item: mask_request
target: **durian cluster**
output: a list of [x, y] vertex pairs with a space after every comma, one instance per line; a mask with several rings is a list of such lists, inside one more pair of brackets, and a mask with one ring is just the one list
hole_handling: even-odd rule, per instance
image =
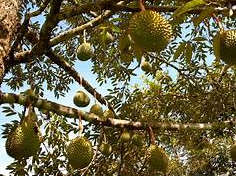
[[[73, 168], [82, 168], [87, 166], [91, 162], [93, 157], [92, 146], [90, 142], [84, 137], [72, 140], [67, 149], [68, 158], [69, 162]], [[165, 173], [166, 172], [169, 160], [164, 150], [156, 145], [153, 144], [148, 147], [146, 155], [147, 157], [148, 165], [154, 170]], [[143, 138], [140, 134], [135, 134], [131, 136], [130, 132], [128, 130], [124, 130], [120, 135], [119, 140], [120, 143], [127, 143], [132, 141], [132, 144], [138, 147], [143, 147]], [[115, 118], [114, 114], [111, 110], [107, 110], [103, 112], [103, 110], [99, 104], [95, 104], [90, 107], [90, 112], [98, 116], [102, 120], [106, 120], [109, 118]], [[78, 91], [74, 97], [74, 102], [76, 106], [81, 107], [85, 107], [84, 105], [88, 106], [90, 101], [88, 96], [82, 91]], [[98, 149], [105, 157], [109, 156], [112, 152], [112, 146], [106, 141], [102, 141], [99, 145]], [[83, 157], [88, 156], [85, 158]]]

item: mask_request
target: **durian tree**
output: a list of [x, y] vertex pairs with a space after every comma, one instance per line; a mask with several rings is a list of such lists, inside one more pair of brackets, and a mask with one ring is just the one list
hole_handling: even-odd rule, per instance
[[[236, 57], [235, 0], [85, 0], [0, 0], [0, 101], [2, 113], [10, 120], [5, 124], [1, 124], [3, 129], [2, 137], [6, 141], [5, 146], [7, 154], [15, 160], [6, 167], [12, 175], [161, 175], [175, 176], [222, 175], [236, 175], [236, 153], [235, 135], [236, 91]], [[107, 88], [106, 95], [99, 92], [81, 73], [85, 62], [88, 66], [87, 70], [96, 76], [96, 84]], [[60, 102], [60, 98], [72, 95], [69, 99], [75, 106], [69, 106], [69, 102]], [[47, 99], [47, 94], [54, 94], [55, 99]], [[71, 86], [77, 86], [77, 91], [71, 92]], [[9, 117], [14, 115], [15, 121]], [[140, 83], [134, 84], [134, 79]]]

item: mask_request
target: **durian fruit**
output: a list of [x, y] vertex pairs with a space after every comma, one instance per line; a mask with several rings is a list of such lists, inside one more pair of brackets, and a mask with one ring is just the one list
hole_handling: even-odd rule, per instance
[[164, 49], [167, 45], [172, 36], [172, 28], [169, 22], [162, 16], [158, 13], [154, 11], [149, 10], [145, 10], [138, 13], [135, 13], [131, 18], [129, 24], [128, 30], [131, 37], [134, 43], [140, 47], [145, 51], [150, 52], [159, 52]]
[[109, 110], [105, 110], [103, 114], [103, 115], [105, 118], [106, 119], [111, 118], [115, 118], [115, 115], [112, 110], [108, 109]]
[[131, 139], [133, 144], [137, 146], [138, 147], [142, 147], [143, 145], [143, 141], [141, 140], [143, 140], [142, 136], [138, 134], [134, 134]]
[[[10, 133], [6, 141], [6, 151], [8, 155], [16, 159], [28, 158], [29, 157], [37, 154], [37, 152], [39, 149], [41, 142], [41, 134], [37, 125], [37, 124], [34, 120], [35, 117], [31, 117], [33, 118], [29, 120], [27, 119], [22, 121], [18, 127]], [[33, 115], [33, 113], [30, 114]]]
[[106, 142], [103, 141], [99, 147], [99, 150], [103, 155], [108, 156], [111, 154], [112, 150], [112, 149], [111, 145]]
[[93, 104], [95, 105], [92, 105], [90, 109], [90, 113], [93, 113], [99, 116], [103, 116], [103, 111], [102, 107], [98, 104]]
[[130, 133], [128, 131], [124, 130], [121, 135], [120, 138], [120, 142], [125, 143], [125, 142], [129, 142], [131, 137]]
[[82, 61], [86, 61], [90, 59], [93, 55], [93, 50], [91, 44], [87, 42], [86, 42], [82, 44], [77, 48], [77, 55], [78, 59]]
[[89, 99], [88, 95], [81, 91], [78, 91], [75, 95], [73, 99], [74, 104], [79, 107], [84, 107], [88, 106], [90, 102], [90, 97]]
[[148, 73], [149, 72], [153, 69], [152, 68], [151, 64], [147, 61], [142, 61], [141, 64], [141, 68], [143, 71]]
[[85, 137], [77, 137], [70, 141], [69, 145], [66, 148], [66, 156], [68, 159], [69, 164], [75, 169], [81, 169], [87, 167], [91, 162], [93, 158], [94, 153], [91, 142]]
[[236, 64], [236, 30], [226, 30], [222, 32], [220, 32], [220, 59], [226, 63], [229, 64]]
[[151, 144], [148, 149], [147, 152], [147, 157], [148, 155], [147, 162], [151, 169], [164, 173], [166, 173], [166, 172], [168, 165], [169, 159], [164, 150], [156, 145], [155, 144]]
[[236, 145], [233, 145], [230, 149], [230, 155], [232, 160], [235, 161], [236, 161]]

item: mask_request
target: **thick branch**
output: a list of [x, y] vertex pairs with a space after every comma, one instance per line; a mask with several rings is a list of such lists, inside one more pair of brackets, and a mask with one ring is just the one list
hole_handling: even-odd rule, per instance
[[6, 60], [9, 54], [11, 46], [11, 44], [15, 34], [19, 20], [17, 15], [19, 10], [20, 5], [20, 1], [18, 0], [7, 0], [9, 1], [4, 0], [0, 0], [0, 85], [1, 85], [3, 78], [5, 74], [5, 70], [6, 64], [7, 66]]
[[236, 120], [219, 122], [211, 123], [185, 123], [187, 124], [179, 123], [161, 123], [159, 122], [154, 124], [154, 123], [150, 124], [141, 122], [137, 122], [125, 120], [117, 119], [110, 119], [110, 118], [105, 121], [101, 120], [99, 117], [94, 114], [74, 108], [62, 105], [54, 102], [39, 98], [31, 97], [23, 95], [19, 95], [10, 93], [0, 93], [0, 104], [9, 103], [16, 103], [25, 106], [30, 103], [35, 107], [42, 110], [47, 110], [56, 113], [56, 114], [65, 116], [69, 118], [78, 118], [78, 120], [80, 115], [81, 115], [83, 120], [87, 121], [96, 125], [100, 125], [105, 126], [119, 128], [126, 128], [134, 130], [146, 130], [150, 127], [154, 130], [168, 130], [173, 131], [187, 129], [197, 130], [201, 129], [208, 130], [219, 128], [223, 128], [230, 127], [234, 126], [236, 124]]

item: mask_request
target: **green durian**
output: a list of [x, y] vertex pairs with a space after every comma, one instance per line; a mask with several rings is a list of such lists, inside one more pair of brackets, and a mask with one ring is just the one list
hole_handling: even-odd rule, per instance
[[129, 132], [125, 130], [126, 131], [123, 131], [120, 137], [120, 141], [123, 143], [131, 141], [130, 140], [131, 136]]
[[102, 142], [100, 146], [99, 145], [99, 150], [103, 155], [108, 156], [111, 154], [112, 150], [112, 149], [111, 145], [106, 142]]
[[235, 65], [236, 63], [236, 30], [226, 30], [224, 31], [219, 33], [220, 35], [220, 59], [226, 63]]
[[152, 168], [151, 169], [164, 173], [166, 173], [166, 172], [168, 165], [169, 159], [164, 150], [156, 145], [152, 144], [151, 144], [147, 151], [147, 157], [148, 155], [147, 161], [148, 165]]
[[129, 22], [129, 24], [128, 31], [131, 37], [131, 38], [135, 44], [136, 45], [140, 47], [145, 51], [150, 52], [159, 52], [164, 49], [165, 49], [170, 40], [172, 36], [172, 28], [169, 22], [162, 16], [158, 13], [154, 11], [149, 10], [145, 10], [134, 14], [131, 18]]
[[[38, 127], [37, 123], [35, 121], [35, 117], [32, 117], [32, 119], [27, 119], [22, 121], [19, 126], [14, 129], [9, 135], [6, 141], [6, 151], [8, 155], [16, 159], [18, 159], [27, 158], [31, 156], [36, 155], [41, 143], [41, 134]], [[33, 114], [32, 112], [31, 115]]]
[[79, 107], [84, 107], [88, 106], [90, 102], [90, 97], [89, 99], [88, 95], [81, 91], [78, 91], [75, 95], [73, 99], [74, 104]]
[[75, 169], [81, 169], [87, 167], [91, 162], [93, 158], [94, 153], [91, 142], [85, 137], [79, 137], [70, 141], [69, 145], [66, 148], [66, 156], [68, 159], [69, 164]]
[[103, 116], [103, 111], [102, 107], [98, 104], [93, 104], [95, 105], [92, 105], [90, 109], [90, 113], [93, 113], [99, 116]]
[[82, 61], [86, 61], [90, 59], [93, 55], [93, 51], [92, 47], [90, 43], [84, 42], [86, 43], [81, 44], [77, 49], [77, 55], [78, 59]]

